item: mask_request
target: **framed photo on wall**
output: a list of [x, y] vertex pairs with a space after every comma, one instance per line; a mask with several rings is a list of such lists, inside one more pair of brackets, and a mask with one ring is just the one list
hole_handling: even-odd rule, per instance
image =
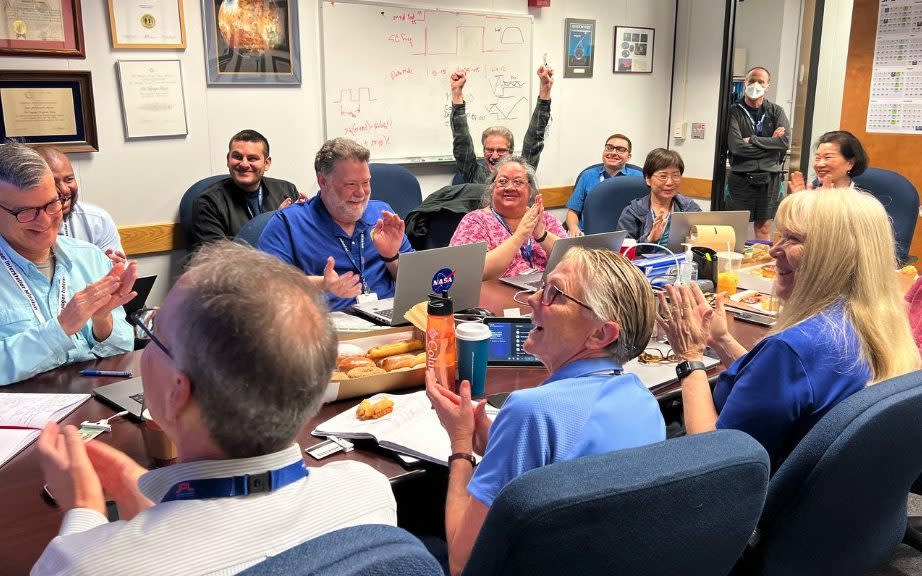
[[654, 35], [655, 28], [615, 26], [614, 30], [613, 73], [651, 73], [653, 69]]
[[80, 0], [0, 0], [0, 55], [17, 55], [51, 57], [72, 57], [85, 58], [85, 51]]
[[98, 146], [91, 73], [87, 71], [40, 71], [0, 70], [0, 138], [15, 138], [28, 144], [53, 144], [66, 152], [98, 152]]
[[590, 20], [566, 18], [565, 23], [565, 44], [566, 48], [564, 78], [591, 78], [593, 73], [595, 31], [596, 21]]
[[207, 83], [211, 85], [232, 84], [299, 85], [301, 80], [297, 0], [251, 0], [245, 3], [234, 0], [203, 0], [203, 20], [206, 50]]
[[113, 49], [186, 49], [186, 36], [184, 22], [184, 9], [183, 0], [108, 0], [110, 30]]

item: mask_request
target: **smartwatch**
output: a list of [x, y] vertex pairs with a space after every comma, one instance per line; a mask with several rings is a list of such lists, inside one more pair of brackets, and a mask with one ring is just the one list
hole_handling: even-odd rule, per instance
[[700, 370], [706, 370], [705, 364], [700, 361], [683, 361], [676, 366], [676, 374], [678, 379], [681, 380], [690, 375], [693, 371]]

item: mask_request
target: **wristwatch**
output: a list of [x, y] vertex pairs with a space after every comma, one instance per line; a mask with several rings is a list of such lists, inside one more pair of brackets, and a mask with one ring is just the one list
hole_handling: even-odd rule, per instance
[[676, 374], [678, 379], [681, 380], [690, 375], [693, 371], [700, 370], [706, 370], [705, 364], [700, 361], [683, 361], [676, 366]]

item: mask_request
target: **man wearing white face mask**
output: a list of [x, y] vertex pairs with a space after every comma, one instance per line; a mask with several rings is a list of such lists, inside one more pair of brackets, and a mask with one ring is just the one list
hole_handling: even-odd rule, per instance
[[771, 223], [780, 200], [781, 170], [790, 141], [788, 120], [782, 107], [767, 100], [764, 95], [770, 86], [770, 74], [764, 67], [754, 67], [747, 73], [743, 97], [730, 107], [728, 141], [731, 171], [728, 177], [729, 197], [726, 206], [726, 210], [749, 210], [756, 238], [769, 240]]

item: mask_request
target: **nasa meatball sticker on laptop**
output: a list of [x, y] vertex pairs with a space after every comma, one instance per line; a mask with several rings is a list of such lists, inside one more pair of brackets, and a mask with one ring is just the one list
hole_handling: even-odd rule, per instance
[[455, 271], [449, 268], [443, 268], [438, 270], [432, 278], [432, 289], [434, 293], [441, 295], [446, 295], [454, 283]]

